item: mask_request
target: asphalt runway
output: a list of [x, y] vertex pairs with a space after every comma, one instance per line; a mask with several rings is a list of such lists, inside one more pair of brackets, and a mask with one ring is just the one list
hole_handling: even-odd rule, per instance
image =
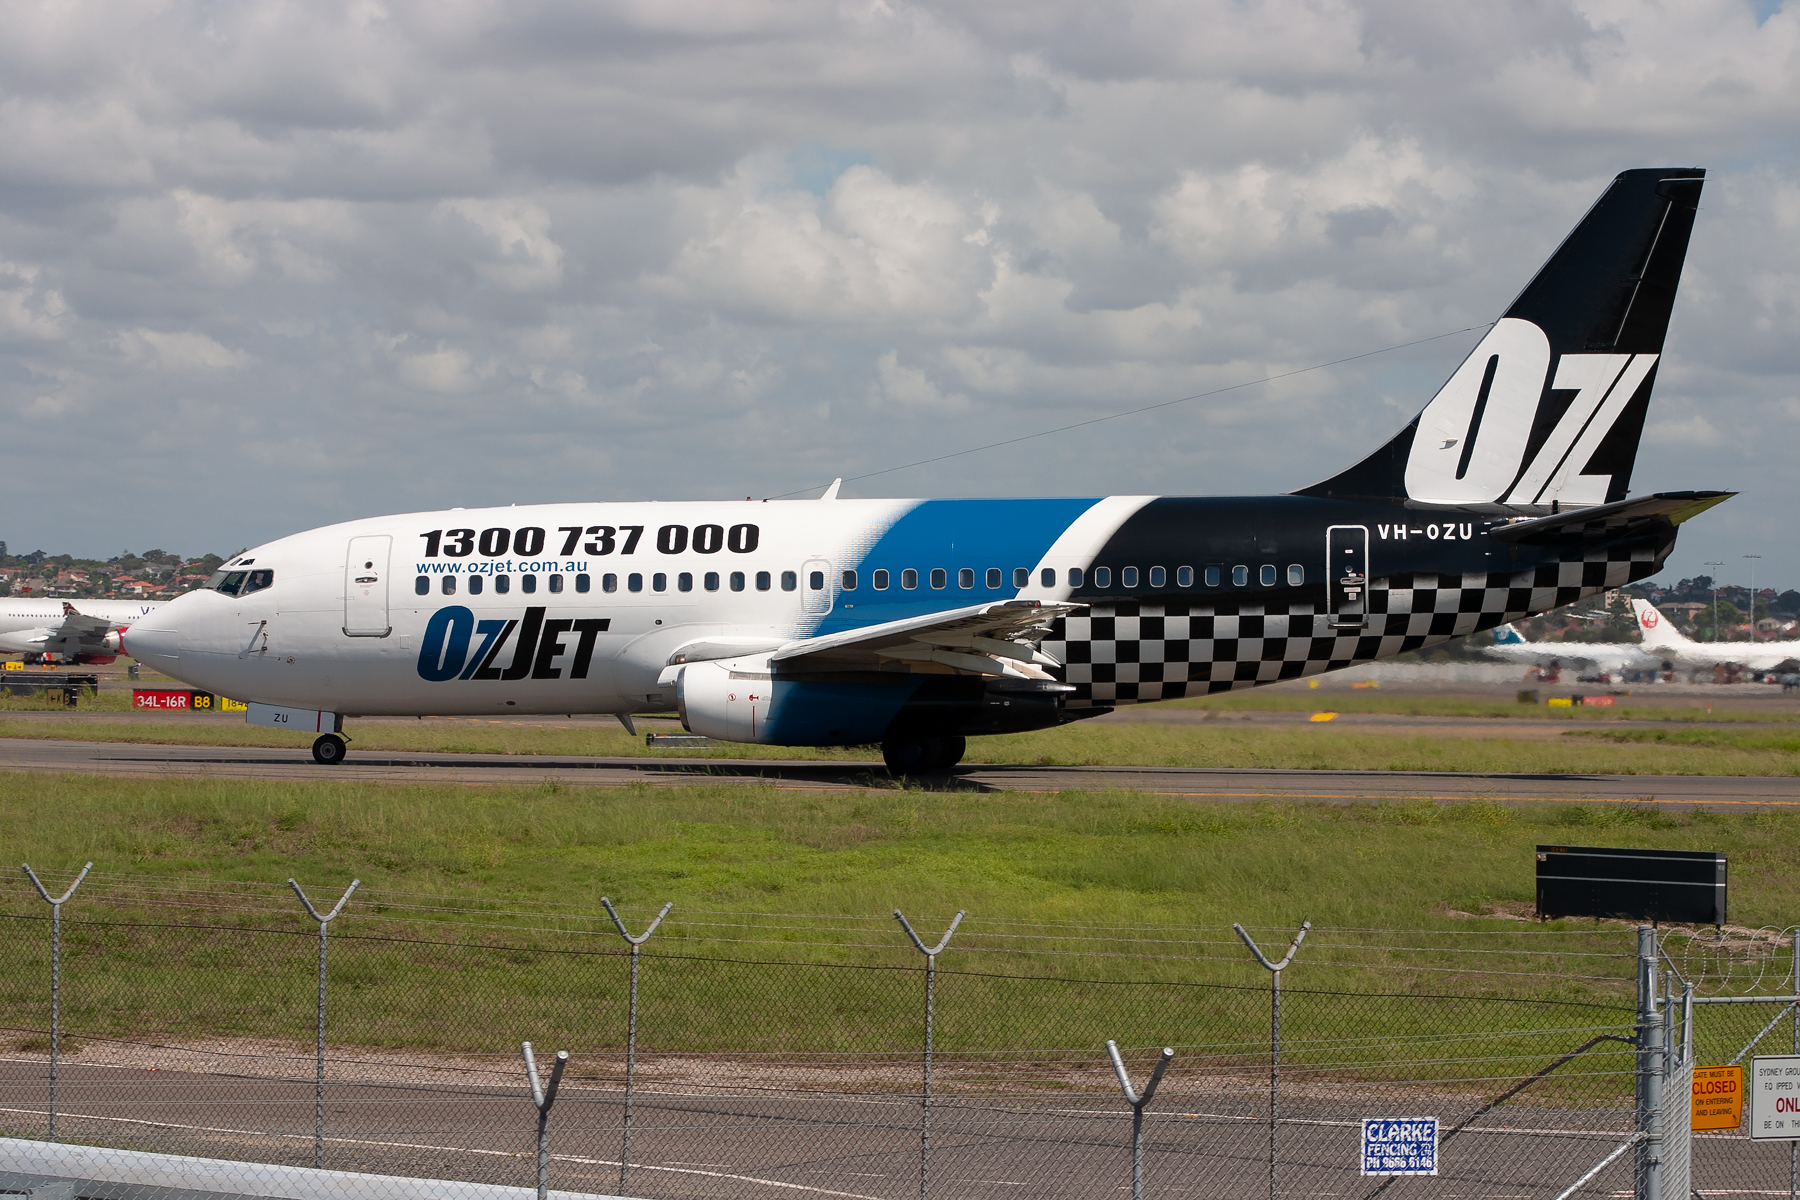
[[[750, 1089], [640, 1089], [633, 1107], [631, 1172], [620, 1190], [623, 1098], [618, 1087], [566, 1084], [551, 1117], [552, 1188], [661, 1198], [842, 1196], [855, 1200], [899, 1200], [919, 1194], [921, 1108], [919, 1094], [784, 1088], [776, 1085]], [[1378, 1096], [1358, 1087], [1310, 1097], [1299, 1087], [1283, 1106], [1282, 1191], [1289, 1195], [1368, 1196], [1385, 1181], [1358, 1174], [1359, 1117], [1367, 1111], [1433, 1111], [1449, 1127], [1472, 1117], [1467, 1131], [1444, 1144], [1437, 1178], [1400, 1183], [1390, 1195], [1552, 1197], [1622, 1140], [1631, 1122], [1629, 1107], [1500, 1109], [1476, 1116], [1480, 1097], [1388, 1088]], [[59, 1140], [205, 1157], [312, 1165], [313, 1081], [135, 1069], [64, 1061], [59, 1092]], [[1116, 1092], [1052, 1090], [956, 1095], [953, 1083], [932, 1105], [932, 1193], [979, 1200], [1026, 1196], [1073, 1200], [1125, 1192], [1130, 1176], [1130, 1111]], [[331, 1169], [524, 1186], [533, 1182], [533, 1111], [521, 1088], [480, 1083], [357, 1083], [327, 1083], [325, 1165]], [[1171, 1073], [1146, 1123], [1146, 1180], [1153, 1195], [1257, 1196], [1267, 1187], [1267, 1094], [1256, 1086]], [[47, 1065], [17, 1059], [0, 1063], [0, 1121], [24, 1138], [45, 1136]], [[1759, 1164], [1746, 1160], [1719, 1173], [1738, 1186], [1759, 1181]], [[1628, 1159], [1605, 1182], [1629, 1181]]]
[[[0, 738], [0, 770], [80, 773], [119, 776], [383, 781], [400, 783], [626, 785], [760, 784], [796, 791], [887, 789], [894, 785], [881, 763], [711, 759], [667, 759], [353, 751], [342, 766], [319, 766], [304, 749], [182, 746]], [[1341, 801], [1393, 800], [1578, 802], [1619, 801], [1678, 806], [1800, 807], [1800, 779], [1789, 777], [1509, 774], [1013, 765], [975, 763], [918, 780], [931, 789], [1023, 793], [1117, 789], [1229, 802], [1286, 799]]]

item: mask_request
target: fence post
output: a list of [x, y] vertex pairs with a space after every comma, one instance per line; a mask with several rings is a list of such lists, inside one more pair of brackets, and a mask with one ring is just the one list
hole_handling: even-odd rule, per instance
[[1277, 1200], [1279, 1152], [1279, 1086], [1281, 990], [1281, 974], [1291, 962], [1311, 927], [1310, 921], [1303, 921], [1285, 956], [1277, 962], [1271, 962], [1241, 925], [1234, 923], [1233, 928], [1263, 967], [1272, 974], [1271, 1023], [1269, 1192], [1270, 1200]]
[[60, 1045], [60, 917], [61, 907], [74, 893], [94, 865], [91, 861], [86, 863], [74, 881], [60, 897], [52, 898], [29, 864], [21, 864], [40, 896], [52, 907], [51, 1020], [50, 1072], [48, 1116], [48, 1141], [55, 1142], [58, 1095]]
[[548, 1159], [547, 1126], [548, 1117], [555, 1100], [564, 1068], [569, 1059], [568, 1051], [559, 1050], [556, 1055], [547, 1093], [542, 1087], [531, 1043], [525, 1040], [521, 1045], [532, 1099], [537, 1111], [537, 1163], [536, 1190], [537, 1200], [546, 1200], [548, 1184]]
[[327, 931], [329, 923], [338, 915], [360, 883], [360, 879], [354, 879], [336, 905], [327, 914], [320, 914], [295, 879], [290, 877], [287, 881], [311, 917], [319, 924], [317, 987], [318, 991], [316, 1048], [314, 1168], [323, 1168], [324, 1084], [324, 1063], [327, 1008]]
[[926, 957], [925, 1034], [921, 1126], [920, 1200], [927, 1200], [929, 1188], [930, 1137], [929, 1129], [933, 1058], [935, 959], [945, 948], [967, 911], [959, 910], [935, 947], [927, 948], [902, 913], [896, 908], [894, 915], [916, 948]]
[[602, 903], [611, 917], [619, 933], [629, 944], [630, 964], [627, 1064], [623, 1128], [623, 1143], [620, 1165], [619, 1188], [622, 1195], [625, 1190], [630, 1158], [632, 1109], [635, 1068], [635, 1049], [639, 980], [639, 949], [652, 935], [674, 905], [668, 901], [643, 933], [635, 937], [629, 933], [609, 899], [603, 896]]
[[1662, 1121], [1661, 1114], [1665, 1063], [1664, 1022], [1657, 1010], [1657, 932], [1654, 926], [1639, 926], [1638, 931], [1638, 972], [1636, 1129], [1643, 1136], [1636, 1149], [1635, 1193], [1639, 1200], [1661, 1200]]
[[1132, 1200], [1143, 1200], [1143, 1111], [1151, 1101], [1166, 1068], [1175, 1053], [1171, 1047], [1164, 1047], [1141, 1096], [1134, 1092], [1115, 1042], [1109, 1039], [1106, 1046], [1126, 1100], [1133, 1109], [1133, 1122], [1132, 1177], [1131, 1194]]

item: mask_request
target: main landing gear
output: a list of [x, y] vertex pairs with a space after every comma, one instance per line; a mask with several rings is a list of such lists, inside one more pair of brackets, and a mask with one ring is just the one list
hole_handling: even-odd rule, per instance
[[341, 734], [329, 733], [317, 737], [312, 747], [312, 752], [315, 762], [326, 765], [337, 765], [342, 763], [347, 752], [347, 741]]
[[882, 747], [884, 761], [890, 772], [896, 775], [918, 774], [951, 769], [960, 762], [966, 751], [966, 739], [961, 736], [944, 736], [936, 737], [900, 735], [883, 740]]

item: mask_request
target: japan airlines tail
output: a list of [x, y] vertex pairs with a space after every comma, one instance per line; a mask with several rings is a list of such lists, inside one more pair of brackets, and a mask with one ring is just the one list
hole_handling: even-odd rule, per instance
[[250, 721], [318, 732], [315, 757], [338, 761], [345, 715], [678, 712], [688, 729], [719, 739], [780, 745], [880, 744], [895, 771], [943, 768], [961, 759], [967, 736], [1043, 728], [1135, 703], [1218, 692], [1349, 667], [1546, 611], [1657, 572], [1674, 544], [1678, 525], [1731, 494], [1693, 491], [1628, 497], [1632, 469], [1704, 176], [1684, 167], [1621, 173], [1418, 417], [1381, 449], [1324, 483], [1275, 496], [891, 500], [660, 503], [575, 503], [388, 516], [315, 529], [254, 548], [132, 632], [133, 653], [186, 682], [250, 702]]
[[162, 607], [165, 602], [85, 600], [75, 603], [60, 600], [12, 597], [0, 598], [0, 653], [54, 653], [67, 662], [90, 664], [111, 663], [121, 652], [125, 635], [140, 619]]
[[1633, 600], [1632, 603], [1645, 649], [1652, 649], [1683, 669], [1703, 668], [1723, 664], [1735, 664], [1756, 672], [1767, 672], [1800, 656], [1800, 641], [1755, 642], [1749, 641], [1715, 642], [1695, 642], [1684, 635], [1654, 606], [1645, 600]]

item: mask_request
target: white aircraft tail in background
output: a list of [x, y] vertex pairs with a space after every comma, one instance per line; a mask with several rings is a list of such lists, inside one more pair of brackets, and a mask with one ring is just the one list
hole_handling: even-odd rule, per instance
[[1644, 649], [1659, 654], [1685, 669], [1703, 668], [1728, 663], [1737, 664], [1756, 672], [1768, 672], [1800, 656], [1800, 642], [1789, 641], [1759, 642], [1754, 641], [1696, 642], [1681, 633], [1667, 617], [1648, 601], [1635, 599], [1632, 603]]

